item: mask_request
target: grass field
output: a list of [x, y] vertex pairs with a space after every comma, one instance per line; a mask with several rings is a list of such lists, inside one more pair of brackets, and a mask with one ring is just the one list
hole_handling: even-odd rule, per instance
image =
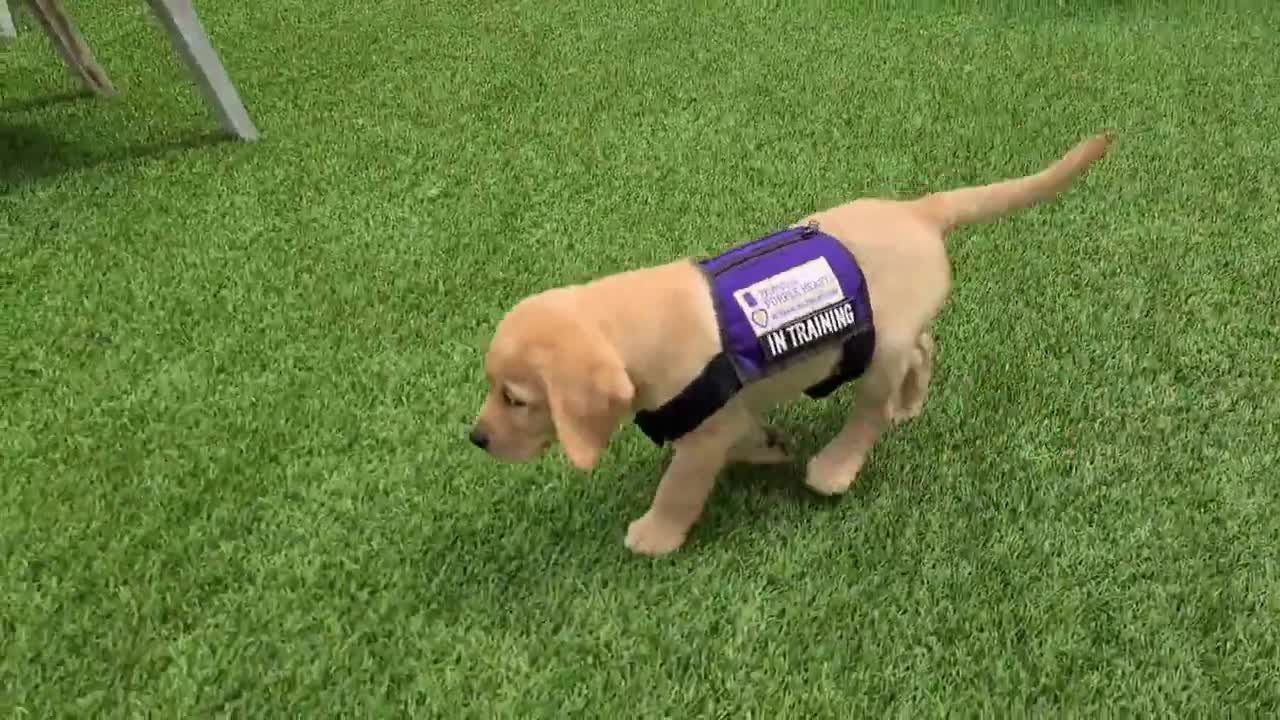
[[[199, 3], [207, 26], [264, 136], [254, 147], [213, 141], [213, 125], [140, 1], [67, 3], [123, 95], [115, 103], [71, 98], [69, 80], [25, 13], [17, 43], [0, 50], [0, 709], [2, 717], [758, 717], [1066, 713], [1275, 715], [1280, 709], [1280, 526], [1278, 468], [1280, 269], [1280, 3], [1137, 11], [1138, 3], [1080, 2], [1029, 10], [862, 11], [838, 3], [698, 5], [575, 0], [486, 3], [308, 0]], [[646, 507], [666, 457], [628, 426], [589, 476], [553, 454], [534, 467], [497, 466], [465, 442], [483, 391], [480, 358], [496, 318], [524, 293], [621, 269], [717, 250], [858, 194], [904, 195], [1030, 171], [1104, 126], [1119, 130], [1117, 149], [1059, 202], [953, 236], [956, 294], [936, 326], [939, 360], [924, 416], [885, 437], [849, 497], [823, 502], [801, 489], [801, 466], [730, 472], [684, 550], [657, 562], [630, 556], [623, 531]], [[791, 405], [776, 418], [807, 457], [841, 425], [844, 401]]]

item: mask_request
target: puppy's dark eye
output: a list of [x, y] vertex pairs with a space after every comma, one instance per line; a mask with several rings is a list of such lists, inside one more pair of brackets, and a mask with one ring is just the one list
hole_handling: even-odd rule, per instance
[[511, 407], [522, 407], [526, 405], [525, 402], [514, 397], [510, 394], [508, 390], [504, 388], [501, 393], [502, 400], [507, 405]]

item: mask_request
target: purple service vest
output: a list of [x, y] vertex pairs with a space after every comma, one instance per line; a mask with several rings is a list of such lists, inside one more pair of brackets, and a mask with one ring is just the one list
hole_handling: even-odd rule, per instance
[[[698, 263], [710, 284], [724, 348], [744, 385], [769, 375], [798, 358], [818, 349], [844, 344], [846, 352], [869, 357], [874, 338], [871, 306], [864, 276], [852, 254], [839, 241], [812, 225], [782, 229]], [[865, 368], [865, 361], [855, 370], [859, 375]], [[853, 379], [846, 375], [840, 382]], [[860, 342], [864, 347], [850, 347]]]
[[796, 359], [820, 349], [838, 346], [843, 350], [830, 376], [804, 391], [812, 399], [823, 398], [843, 384], [863, 374], [874, 353], [875, 333], [869, 296], [864, 277], [852, 254], [834, 238], [811, 225], [778, 231], [697, 263], [709, 283], [723, 348], [683, 390], [660, 407], [636, 412], [635, 422], [650, 439], [660, 445], [686, 435], [722, 407], [746, 385], [778, 371]]

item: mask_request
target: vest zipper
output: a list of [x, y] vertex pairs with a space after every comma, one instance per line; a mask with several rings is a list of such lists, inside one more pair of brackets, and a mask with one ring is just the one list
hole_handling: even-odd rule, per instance
[[790, 228], [776, 233], [781, 235], [790, 232], [794, 232], [794, 236], [781, 238], [772, 242], [765, 243], [749, 252], [715, 269], [711, 275], [718, 276], [744, 263], [782, 247], [798, 242], [817, 233], [818, 229], [816, 222], [811, 222], [801, 228]]

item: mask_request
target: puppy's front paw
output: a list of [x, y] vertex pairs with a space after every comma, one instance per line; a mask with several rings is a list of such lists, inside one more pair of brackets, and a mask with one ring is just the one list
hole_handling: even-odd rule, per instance
[[863, 458], [859, 457], [852, 461], [843, 462], [838, 459], [833, 459], [828, 453], [820, 453], [809, 461], [807, 468], [806, 485], [819, 494], [830, 496], [842, 494], [849, 489], [861, 468]]
[[903, 424], [918, 417], [923, 409], [924, 399], [923, 394], [902, 398], [900, 401], [889, 408], [887, 413], [891, 422], [895, 424]]
[[667, 554], [679, 548], [684, 542], [687, 530], [666, 521], [650, 511], [630, 524], [625, 541], [626, 547], [634, 553], [655, 557]]

